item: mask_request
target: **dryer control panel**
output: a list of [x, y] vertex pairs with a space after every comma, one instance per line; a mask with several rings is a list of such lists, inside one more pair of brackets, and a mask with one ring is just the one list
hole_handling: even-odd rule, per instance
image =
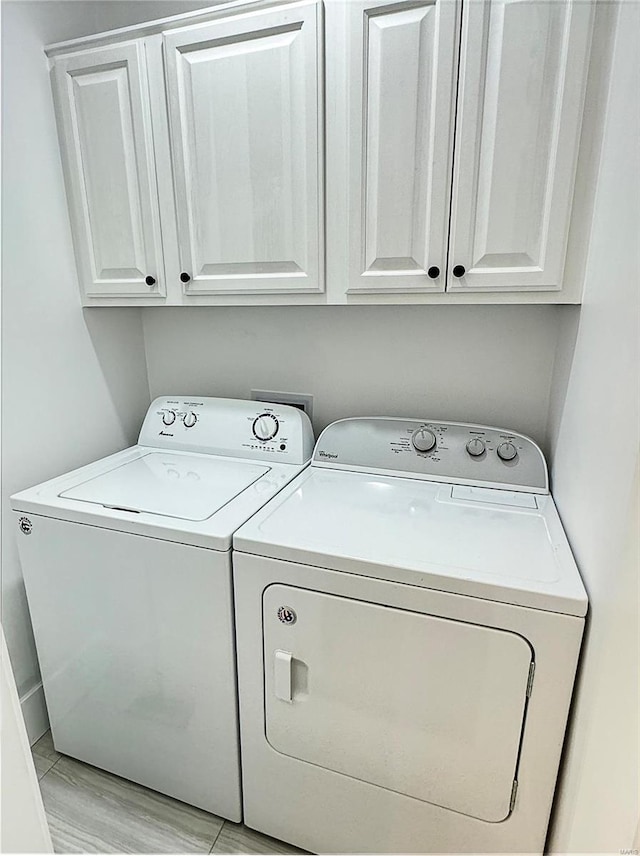
[[310, 421], [303, 411], [291, 406], [252, 401], [206, 397], [166, 396], [154, 400], [148, 410], [140, 433], [139, 444], [144, 446], [292, 464], [304, 464], [310, 459], [313, 447], [313, 433]]
[[340, 420], [327, 427], [320, 436], [314, 450], [313, 465], [365, 472], [381, 472], [442, 482], [486, 486], [540, 493], [548, 493], [548, 476], [545, 458], [536, 443], [528, 437], [509, 430], [481, 425], [425, 420], [372, 417]]

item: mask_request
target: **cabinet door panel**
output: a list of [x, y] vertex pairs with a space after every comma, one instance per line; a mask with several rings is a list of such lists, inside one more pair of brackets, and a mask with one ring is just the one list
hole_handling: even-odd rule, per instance
[[[446, 0], [384, 4], [352, 2], [348, 12], [351, 102], [350, 107], [349, 189], [350, 291], [443, 291], [445, 263], [453, 119], [454, 75], [456, 56], [456, 4]], [[431, 279], [426, 272], [431, 265], [440, 268], [442, 276]]]
[[321, 291], [321, 134], [318, 93], [318, 7], [312, 2], [169, 33], [164, 35], [181, 260], [182, 268], [192, 276], [185, 291], [193, 294], [248, 292]]
[[[161, 296], [165, 294], [154, 158], [143, 43], [127, 43], [111, 47], [91, 50], [55, 59], [53, 73], [61, 124], [61, 142], [69, 191], [70, 211], [82, 286], [87, 297]], [[150, 287], [144, 280], [151, 275], [155, 281]]]
[[449, 290], [482, 289], [561, 289], [581, 122], [591, 24], [591, 3], [538, 0], [474, 0], [464, 10], [449, 266], [463, 265], [467, 273], [459, 279], [449, 274]]

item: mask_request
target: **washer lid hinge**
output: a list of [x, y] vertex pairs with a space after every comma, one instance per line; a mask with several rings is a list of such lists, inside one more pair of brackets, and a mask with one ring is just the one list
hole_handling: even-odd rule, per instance
[[513, 782], [511, 795], [509, 809], [510, 814], [513, 810], [515, 805], [518, 786], [517, 780], [514, 780]]
[[532, 660], [529, 669], [529, 673], [526, 691], [526, 696], [528, 699], [531, 695], [533, 682], [534, 678], [535, 668], [535, 661]]

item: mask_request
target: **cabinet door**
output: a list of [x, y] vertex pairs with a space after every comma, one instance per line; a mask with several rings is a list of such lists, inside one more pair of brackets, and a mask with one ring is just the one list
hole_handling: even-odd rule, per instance
[[144, 49], [143, 42], [130, 42], [114, 46], [88, 50], [55, 58], [52, 73], [58, 111], [62, 153], [67, 183], [71, 221], [81, 284], [85, 297], [163, 297], [165, 292], [152, 134]]
[[413, 292], [444, 291], [454, 112], [458, 4], [449, 0], [422, 0], [396, 3], [355, 0], [348, 3], [347, 18], [349, 62], [348, 171], [349, 214], [349, 292]]
[[185, 294], [322, 292], [322, 135], [319, 95], [321, 72], [318, 47], [320, 6], [312, 1], [164, 33], [164, 42], [181, 266], [191, 278], [185, 286]]
[[[476, 0], [464, 6], [449, 259], [448, 289], [452, 291], [477, 290], [561, 289], [587, 71], [592, 11], [592, 3], [539, 0]], [[461, 277], [452, 274], [456, 265], [467, 270]]]

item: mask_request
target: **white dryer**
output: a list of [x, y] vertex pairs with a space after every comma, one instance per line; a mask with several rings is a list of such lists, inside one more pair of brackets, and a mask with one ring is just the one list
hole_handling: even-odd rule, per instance
[[385, 418], [355, 419], [335, 422], [320, 435], [309, 467], [234, 534], [234, 572], [245, 824], [317, 853], [490, 852], [543, 851], [588, 601], [549, 490], [545, 459], [534, 441], [515, 433], [485, 426]]
[[245, 401], [195, 397], [163, 397], [151, 403], [136, 446], [12, 496], [18, 544], [55, 748], [59, 751], [234, 821], [241, 820], [241, 801], [231, 561], [232, 532], [302, 470], [312, 454], [313, 436], [308, 417], [298, 409]]

